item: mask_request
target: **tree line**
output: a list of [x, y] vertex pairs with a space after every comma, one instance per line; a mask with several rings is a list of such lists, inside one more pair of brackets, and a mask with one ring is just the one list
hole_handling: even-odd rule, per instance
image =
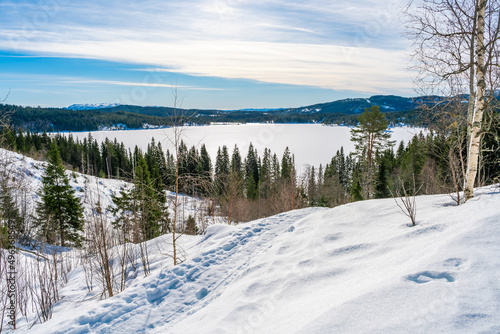
[[[129, 129], [138, 129], [147, 126], [171, 126], [179, 123], [175, 115], [174, 108], [160, 107], [119, 106], [113, 108], [90, 110], [70, 110], [57, 108], [25, 107], [13, 105], [0, 104], [0, 113], [10, 113], [10, 124], [18, 129], [40, 132], [71, 131], [97, 131], [104, 127], [120, 126]], [[323, 106], [321, 110], [311, 113], [301, 112], [300, 108], [263, 111], [245, 111], [187, 110], [186, 113], [192, 115], [190, 122], [199, 125], [206, 125], [216, 122], [249, 123], [311, 123], [334, 124], [353, 126], [357, 125], [357, 118], [362, 111], [362, 108], [351, 111], [354, 107], [344, 108], [344, 103], [337, 102], [324, 105], [333, 105], [329, 107]], [[421, 116], [421, 111], [410, 106], [407, 110], [394, 111], [390, 109], [386, 109], [389, 123], [393, 125], [403, 123], [413, 126], [426, 126], [425, 118]]]

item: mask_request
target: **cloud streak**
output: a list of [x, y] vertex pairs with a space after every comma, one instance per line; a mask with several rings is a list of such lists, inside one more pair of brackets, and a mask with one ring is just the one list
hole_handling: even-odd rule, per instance
[[[313, 0], [306, 3], [296, 0], [283, 1], [215, 0], [207, 1], [195, 0], [190, 2], [149, 0], [144, 2], [110, 0], [105, 7], [95, 0], [74, 4], [66, 0], [51, 0], [44, 7], [33, 1], [2, 4], [7, 19], [0, 24], [0, 49], [46, 56], [98, 59], [144, 65], [190, 75], [252, 80], [270, 83], [301, 85], [337, 90], [348, 90], [372, 93], [382, 93], [393, 90], [409, 89], [410, 81], [406, 72], [406, 43], [394, 35], [397, 8], [400, 1], [384, 3], [368, 0], [356, 2], [341, 0], [337, 1]], [[110, 80], [107, 84], [121, 84]]]

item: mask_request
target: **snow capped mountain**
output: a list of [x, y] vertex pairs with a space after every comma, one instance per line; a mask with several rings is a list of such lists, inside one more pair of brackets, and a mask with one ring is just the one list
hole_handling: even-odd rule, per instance
[[74, 104], [67, 107], [66, 109], [71, 110], [87, 110], [100, 109], [111, 108], [116, 107], [120, 105], [119, 103], [97, 103], [95, 104]]

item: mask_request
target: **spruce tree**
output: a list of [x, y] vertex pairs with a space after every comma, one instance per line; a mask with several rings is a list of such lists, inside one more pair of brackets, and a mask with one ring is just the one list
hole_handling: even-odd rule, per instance
[[214, 180], [215, 184], [215, 190], [217, 195], [221, 195], [225, 193], [226, 188], [229, 175], [230, 171], [230, 163], [228, 151], [227, 147], [224, 145], [222, 149], [219, 147], [216, 159]]
[[209, 186], [212, 182], [211, 173], [212, 175], [212, 165], [210, 157], [205, 145], [204, 143], [200, 149], [200, 156], [198, 164], [198, 174], [200, 178], [201, 183], [200, 187], [203, 194], [208, 196], [209, 192]]
[[40, 196], [41, 200], [38, 204], [37, 209], [37, 218], [35, 223], [40, 229], [41, 234], [45, 241], [52, 244], [57, 243], [64, 247], [69, 242], [78, 246], [82, 240], [82, 238], [79, 232], [83, 232], [83, 209], [80, 201], [75, 195], [75, 191], [69, 184], [69, 178], [65, 172], [58, 149], [53, 142], [48, 153], [48, 164], [42, 179], [42, 186]]
[[137, 243], [151, 239], [170, 231], [170, 220], [163, 194], [163, 190], [158, 191], [155, 187], [149, 171], [147, 163], [140, 150], [136, 157], [136, 163], [135, 174], [133, 182], [133, 187], [129, 189], [121, 189], [119, 196], [115, 194], [112, 195], [114, 206], [109, 208], [116, 218], [112, 225], [116, 228], [122, 230], [125, 242], [131, 241]]
[[252, 143], [250, 143], [248, 152], [247, 157], [245, 161], [245, 171], [246, 191], [247, 199], [254, 200], [258, 198], [259, 170], [258, 156], [256, 151], [254, 148]]

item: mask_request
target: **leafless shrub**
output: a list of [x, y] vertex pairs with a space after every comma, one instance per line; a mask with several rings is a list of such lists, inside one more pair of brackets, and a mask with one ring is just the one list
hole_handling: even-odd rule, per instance
[[422, 185], [416, 190], [415, 178], [413, 174], [413, 183], [411, 193], [406, 189], [404, 182], [399, 177], [399, 181], [403, 194], [401, 194], [401, 190], [398, 188], [396, 191], [396, 195], [393, 194], [391, 189], [391, 194], [400, 210], [403, 214], [410, 218], [413, 227], [416, 225], [416, 215], [417, 211], [416, 204], [416, 195], [421, 189]]

